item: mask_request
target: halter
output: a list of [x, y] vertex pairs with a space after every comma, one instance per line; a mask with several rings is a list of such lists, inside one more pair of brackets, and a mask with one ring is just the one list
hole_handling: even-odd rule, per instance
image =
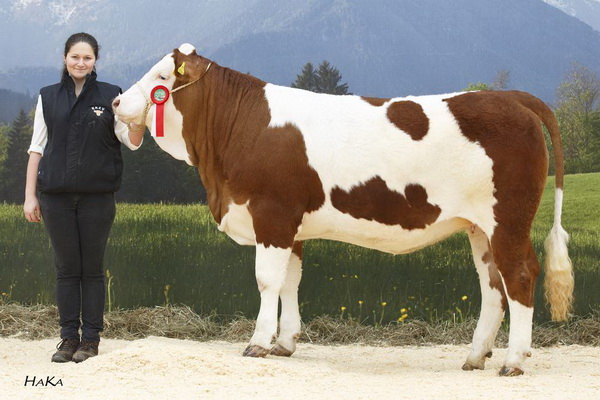
[[[142, 86], [138, 80], [135, 84], [142, 93], [146, 99], [146, 103], [143, 115], [142, 121], [145, 125], [146, 118], [149, 111], [153, 104], [153, 102]], [[178, 87], [170, 91], [171, 95], [172, 94], [198, 81], [204, 77], [208, 71], [212, 64], [212, 62], [210, 62], [207, 67], [205, 71], [196, 79], [184, 85]]]

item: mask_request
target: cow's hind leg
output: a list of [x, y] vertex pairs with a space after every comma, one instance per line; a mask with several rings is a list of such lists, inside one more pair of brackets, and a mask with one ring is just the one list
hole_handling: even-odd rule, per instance
[[277, 320], [279, 295], [286, 279], [286, 276], [292, 250], [291, 246], [286, 249], [258, 244], [256, 247], [256, 263], [255, 268], [256, 278], [261, 298], [260, 309], [257, 318], [255, 330], [250, 342], [243, 355], [251, 357], [265, 357], [270, 351], [272, 339], [275, 337], [277, 329]]
[[506, 299], [502, 282], [494, 261], [492, 252], [487, 235], [474, 224], [469, 231], [469, 237], [475, 265], [479, 276], [482, 300], [480, 316], [473, 337], [472, 347], [465, 363], [461, 369], [465, 370], [484, 369], [486, 357], [491, 357], [492, 348], [506, 308]]
[[529, 238], [522, 239], [519, 244], [519, 239], [499, 232], [495, 234], [492, 240], [492, 246], [499, 271], [502, 277], [507, 296], [510, 315], [510, 327], [508, 349], [504, 365], [499, 372], [501, 376], [513, 376], [523, 374], [523, 365], [526, 358], [531, 356], [531, 349], [534, 295], [535, 284], [540, 268], [533, 247]]
[[301, 278], [302, 270], [302, 242], [295, 242], [289, 262], [285, 281], [280, 293], [281, 305], [280, 329], [276, 344], [271, 350], [271, 354], [279, 356], [290, 356], [294, 353], [296, 346], [296, 341], [300, 334], [301, 330], [301, 319], [299, 311], [298, 298], [298, 289]]

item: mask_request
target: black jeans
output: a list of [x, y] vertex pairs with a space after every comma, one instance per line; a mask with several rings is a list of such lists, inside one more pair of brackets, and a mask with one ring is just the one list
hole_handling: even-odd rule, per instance
[[100, 341], [99, 332], [103, 330], [103, 314], [105, 303], [105, 286], [103, 266], [103, 258], [110, 231], [114, 220], [116, 209], [113, 193], [88, 194], [84, 193], [61, 193], [55, 194], [41, 193], [40, 198], [40, 205], [44, 223], [52, 244], [57, 272], [56, 295], [60, 318], [61, 338], [79, 338], [80, 325], [82, 332], [81, 339], [88, 341]]

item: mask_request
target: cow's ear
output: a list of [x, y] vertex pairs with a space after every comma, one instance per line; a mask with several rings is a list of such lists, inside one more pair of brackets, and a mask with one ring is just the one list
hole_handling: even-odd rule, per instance
[[175, 69], [174, 73], [176, 77], [184, 82], [194, 80], [199, 78], [206, 68], [207, 60], [196, 54], [195, 50], [189, 55], [176, 48], [173, 53], [173, 57], [175, 62]]
[[188, 56], [177, 49], [173, 50], [173, 57], [175, 65], [174, 74], [178, 77], [184, 78], [193, 75], [191, 69], [193, 64]]

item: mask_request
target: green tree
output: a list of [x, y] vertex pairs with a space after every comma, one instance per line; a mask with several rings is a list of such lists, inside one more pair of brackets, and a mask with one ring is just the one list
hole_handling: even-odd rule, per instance
[[298, 88], [315, 92], [317, 91], [317, 74], [313, 67], [312, 63], [309, 62], [304, 65], [300, 75], [297, 75], [296, 81], [291, 84], [291, 87]]
[[466, 91], [476, 91], [493, 90], [491, 86], [486, 83], [479, 82], [477, 83], [470, 83], [467, 87], [462, 90]]
[[343, 95], [348, 94], [348, 83], [340, 83], [342, 79], [342, 76], [338, 69], [332, 66], [328, 61], [323, 60], [316, 71], [311, 62], [305, 64], [300, 75], [297, 75], [296, 81], [293, 82], [291, 87], [303, 89], [319, 93], [323, 93], [339, 95]]
[[2, 192], [1, 200], [12, 203], [23, 203], [25, 187], [26, 169], [29, 156], [27, 152], [31, 142], [32, 130], [32, 124], [30, 119], [24, 111], [21, 111], [15, 120], [14, 120], [8, 133], [8, 142], [4, 164], [1, 186]]
[[0, 191], [2, 188], [2, 184], [4, 177], [4, 169], [8, 146], [9, 141], [8, 137], [8, 133], [11, 126], [0, 123]]
[[330, 65], [329, 62], [324, 60], [319, 66], [317, 73], [317, 93], [325, 93], [339, 95], [343, 95], [348, 94], [348, 83], [340, 83], [342, 76], [338, 69]]
[[506, 70], [498, 70], [495, 77], [491, 84], [480, 82], [474, 83], [470, 83], [463, 91], [474, 91], [497, 90], [505, 90], [509, 87], [510, 77], [510, 71]]
[[590, 143], [590, 147], [589, 149], [592, 156], [590, 163], [590, 172], [596, 172], [600, 171], [600, 110], [599, 110], [591, 114], [589, 121], [591, 134]]
[[598, 114], [600, 110], [600, 79], [595, 72], [575, 62], [556, 91], [557, 103], [554, 111], [560, 127], [567, 172], [576, 173], [598, 171], [597, 161], [600, 156], [597, 150], [598, 124]]

